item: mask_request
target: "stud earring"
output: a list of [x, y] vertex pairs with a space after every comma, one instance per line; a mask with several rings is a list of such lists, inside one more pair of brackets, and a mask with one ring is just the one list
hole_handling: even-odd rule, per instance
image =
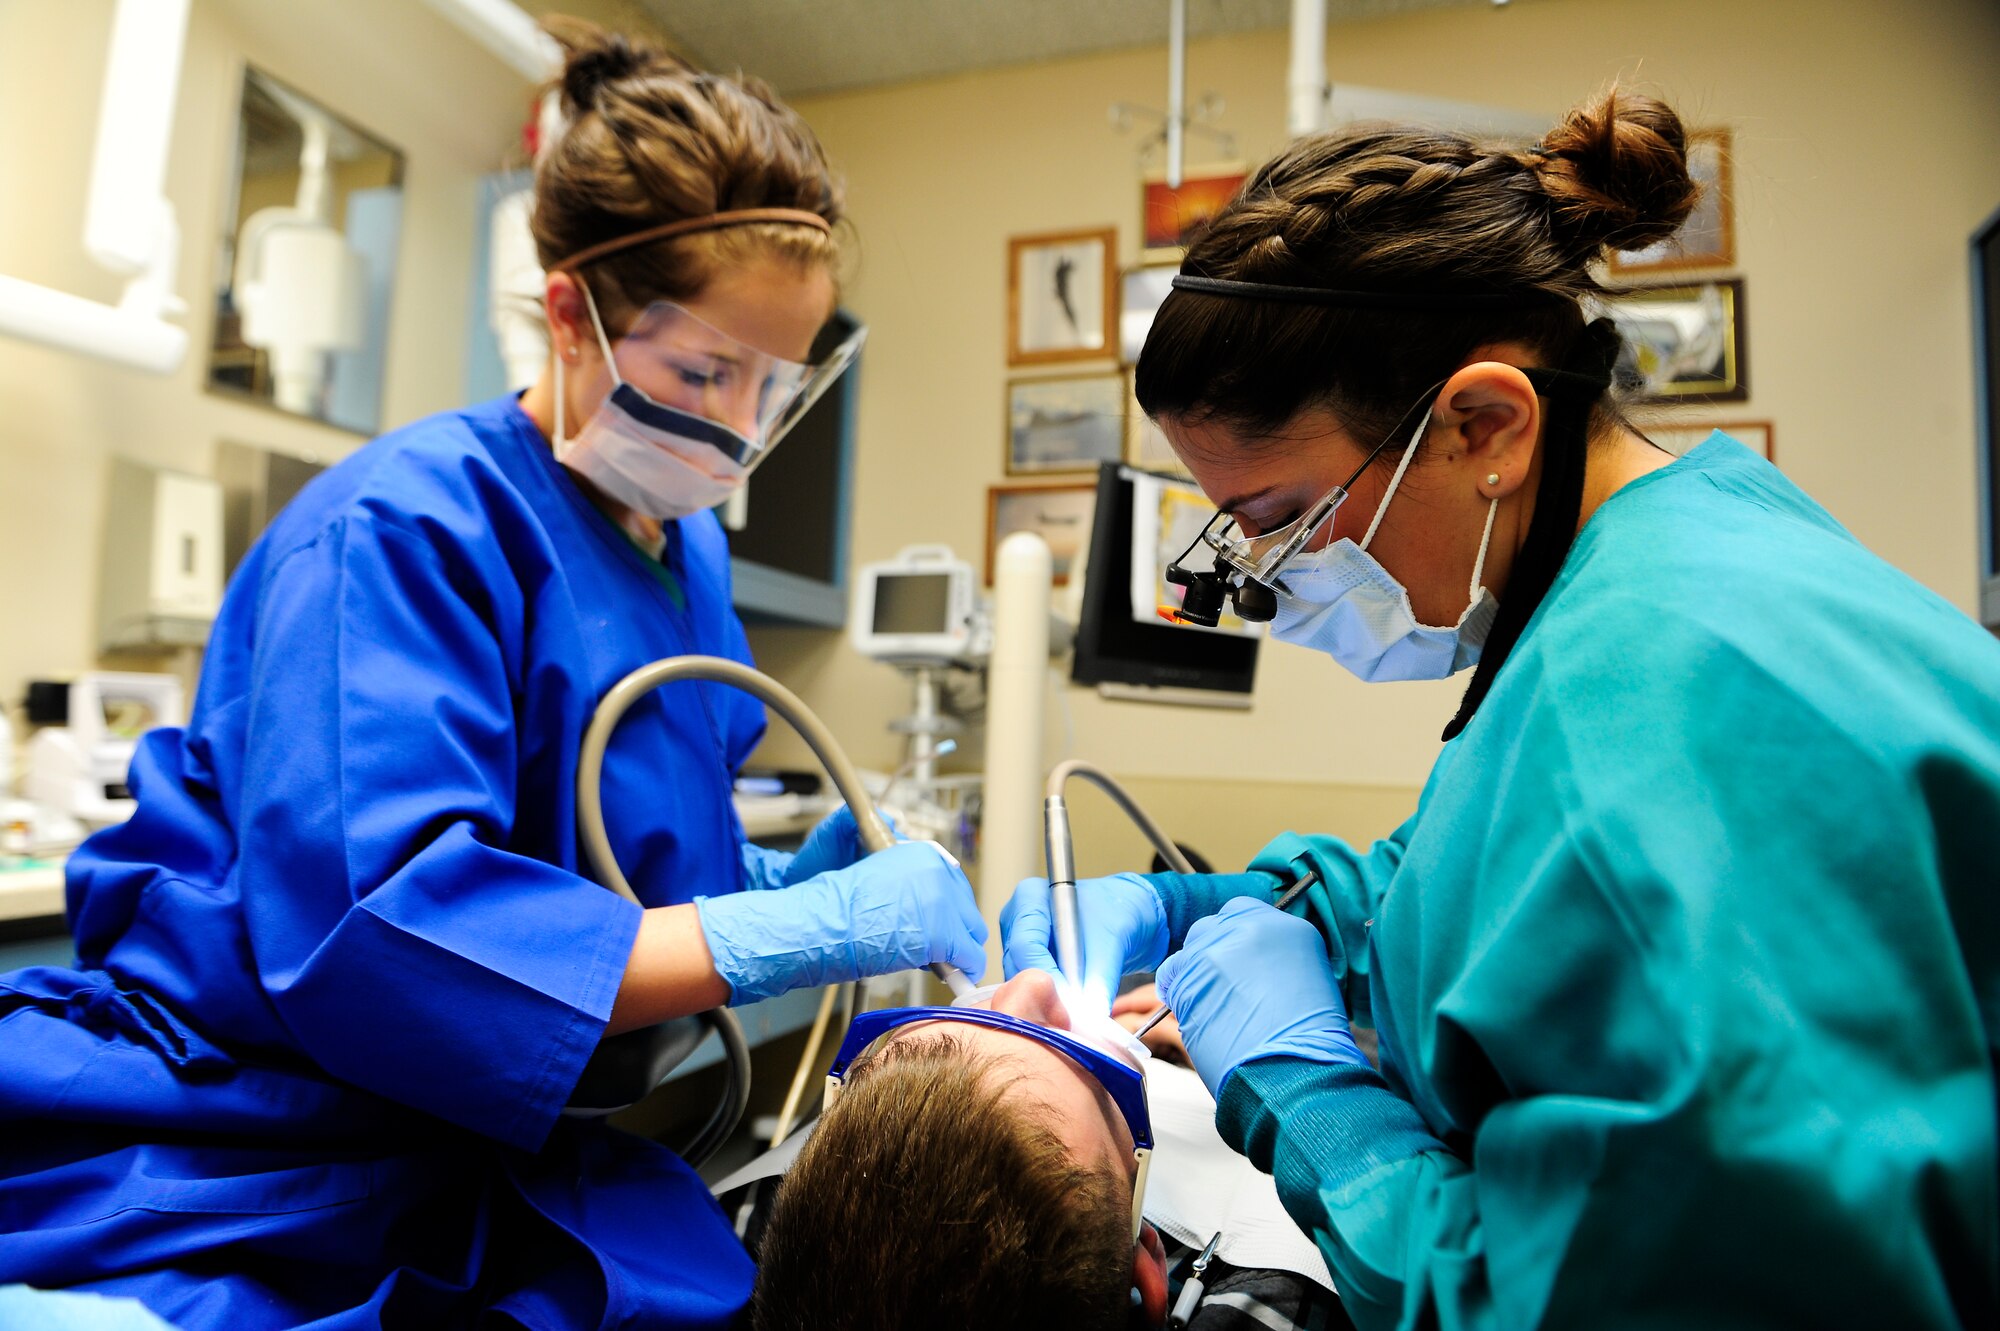
[[1485, 479], [1486, 485], [1490, 487], [1497, 487], [1501, 482], [1501, 476], [1497, 473], [1490, 473]]

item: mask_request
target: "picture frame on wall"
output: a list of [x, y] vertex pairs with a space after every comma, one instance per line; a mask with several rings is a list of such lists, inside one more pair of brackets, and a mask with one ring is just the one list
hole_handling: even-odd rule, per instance
[[1676, 457], [1682, 456], [1707, 440], [1713, 432], [1719, 431], [1775, 463], [1774, 423], [1768, 420], [1750, 421], [1693, 421], [1673, 420], [1643, 422], [1638, 426], [1645, 437]]
[[1641, 402], [1742, 401], [1748, 398], [1747, 353], [1743, 279], [1735, 278], [1683, 283], [1627, 287], [1607, 293], [1592, 302], [1598, 311], [1614, 320], [1625, 342], [1615, 373], [1619, 382]]
[[1117, 372], [1015, 379], [1009, 382], [1004, 470], [1008, 476], [1094, 471], [1100, 462], [1118, 460], [1123, 454], [1126, 404], [1125, 377]]
[[1709, 268], [1726, 268], [1734, 265], [1732, 139], [1726, 127], [1691, 131], [1688, 136], [1688, 173], [1702, 188], [1694, 210], [1673, 236], [1639, 250], [1614, 251], [1607, 262], [1610, 273], [1620, 276]]
[[1161, 428], [1147, 416], [1139, 406], [1132, 388], [1134, 376], [1129, 370], [1125, 376], [1127, 391], [1126, 407], [1125, 461], [1132, 466], [1154, 472], [1186, 476], [1187, 470], [1173, 450]]
[[1156, 312], [1171, 290], [1171, 280], [1179, 272], [1177, 263], [1128, 269], [1122, 276], [1119, 323], [1119, 357], [1122, 365], [1135, 365], [1143, 348]]
[[1148, 264], [1178, 262], [1193, 234], [1234, 197], [1248, 177], [1247, 167], [1240, 162], [1187, 169], [1179, 186], [1168, 186], [1163, 172], [1150, 172], [1141, 183], [1142, 259]]
[[987, 536], [985, 550], [985, 582], [992, 585], [996, 552], [1001, 541], [1018, 530], [1036, 531], [1048, 544], [1052, 554], [1053, 585], [1064, 585], [1088, 546], [1096, 498], [1096, 485], [1094, 481], [1084, 483], [988, 487], [987, 500]]
[[1008, 364], [1035, 365], [1110, 358], [1116, 350], [1118, 283], [1115, 227], [1014, 237], [1009, 239]]

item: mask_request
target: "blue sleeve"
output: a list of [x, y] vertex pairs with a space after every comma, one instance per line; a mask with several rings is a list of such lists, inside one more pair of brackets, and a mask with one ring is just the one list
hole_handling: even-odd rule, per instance
[[238, 879], [257, 972], [279, 1015], [300, 1046], [331, 1075], [517, 1147], [533, 1149], [545, 1138], [603, 1032], [636, 935], [640, 908], [568, 871], [506, 849], [519, 803], [555, 795], [518, 789], [515, 708], [519, 607], [506, 601], [512, 582], [463, 553], [453, 556], [381, 518], [355, 515], [338, 520], [272, 570], [263, 588], [246, 718]]
[[1197, 874], [1159, 873], [1143, 875], [1160, 896], [1168, 921], [1168, 954], [1177, 951], [1182, 945], [1188, 931], [1197, 920], [1216, 913], [1229, 900], [1243, 896], [1274, 898], [1279, 885], [1268, 874], [1247, 872], [1238, 874]]

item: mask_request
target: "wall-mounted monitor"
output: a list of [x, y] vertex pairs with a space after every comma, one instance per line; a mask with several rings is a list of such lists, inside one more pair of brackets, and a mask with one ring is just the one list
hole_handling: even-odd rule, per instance
[[1973, 235], [1971, 246], [1978, 437], [1980, 516], [1979, 530], [1981, 568], [1980, 619], [1989, 628], [2000, 634], [2000, 211], [1996, 211]]

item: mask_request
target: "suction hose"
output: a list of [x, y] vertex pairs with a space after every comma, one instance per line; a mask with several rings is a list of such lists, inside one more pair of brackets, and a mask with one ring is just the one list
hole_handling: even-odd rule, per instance
[[[794, 693], [753, 668], [725, 658], [691, 655], [662, 659], [633, 671], [614, 685], [598, 706], [581, 748], [577, 784], [579, 829], [585, 854], [604, 886], [637, 904], [639, 899], [619, 867], [609, 841], [602, 808], [601, 773], [609, 738], [624, 715], [639, 698], [665, 683], [703, 681], [727, 684], [753, 695], [789, 724], [813, 751], [854, 816], [860, 842], [869, 854], [894, 844], [896, 838], [868, 798], [856, 770], [824, 724]], [[682, 1156], [698, 1167], [733, 1131], [747, 1109], [750, 1081], [748, 1042], [732, 1012], [719, 1008], [701, 1014], [723, 1043], [728, 1082], [720, 1104]], [[853, 984], [827, 987], [782, 1120], [789, 1120], [827, 1027], [837, 991], [846, 991], [845, 1007], [854, 1010]], [[955, 993], [971, 989], [970, 981], [953, 967], [941, 965], [931, 968]]]
[[1071, 827], [1064, 793], [1069, 778], [1079, 776], [1098, 786], [1128, 815], [1171, 868], [1183, 874], [1194, 871], [1180, 850], [1128, 792], [1105, 771], [1083, 760], [1069, 760], [1057, 765], [1049, 775], [1045, 791], [1044, 814], [1045, 852], [1051, 893], [1052, 939], [1056, 961], [1071, 984], [1081, 989], [1086, 976]]

